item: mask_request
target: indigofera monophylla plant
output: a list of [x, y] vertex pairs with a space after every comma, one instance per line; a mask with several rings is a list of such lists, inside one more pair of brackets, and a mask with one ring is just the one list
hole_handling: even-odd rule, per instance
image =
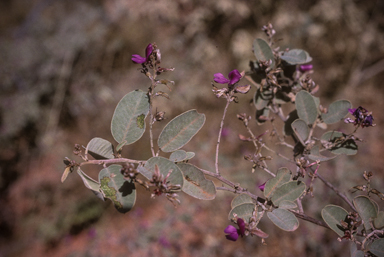
[[[155, 107], [157, 97], [171, 98], [164, 90], [172, 87], [175, 82], [158, 78], [162, 73], [175, 70], [161, 67], [161, 52], [154, 42], [146, 47], [145, 56], [133, 55], [132, 62], [142, 65], [140, 71], [150, 80], [148, 91], [136, 90], [124, 96], [118, 104], [112, 117], [111, 130], [117, 146], [101, 138], [92, 138], [84, 149], [76, 144], [74, 154], [81, 158], [82, 163], [66, 158], [64, 162], [66, 166], [61, 182], [75, 169], [87, 188], [102, 200], [110, 199], [119, 212], [126, 213], [132, 209], [136, 200], [136, 187], [141, 185], [152, 192], [151, 197], [165, 196], [174, 206], [181, 204], [178, 195], [184, 193], [201, 200], [213, 200], [219, 190], [232, 192], [235, 196], [231, 203], [228, 219], [239, 226], [228, 225], [224, 231], [228, 240], [235, 241], [240, 237], [257, 236], [264, 242], [269, 235], [257, 227], [267, 217], [279, 228], [286, 231], [294, 231], [299, 227], [299, 218], [334, 231], [340, 240], [352, 241], [351, 256], [384, 256], [384, 212], [379, 210], [376, 200], [384, 200], [384, 194], [371, 186], [372, 172], [363, 172], [364, 184], [353, 187], [353, 192], [361, 193], [351, 200], [321, 175], [321, 164], [340, 155], [356, 155], [359, 139], [355, 136], [356, 130], [374, 126], [372, 113], [362, 107], [353, 108], [349, 100], [337, 100], [325, 108], [318, 97], [314, 96], [320, 87], [309, 77], [313, 70], [312, 59], [306, 51], [299, 49], [280, 50], [272, 39], [275, 33], [272, 24], [263, 27], [267, 40], [257, 38], [252, 45], [255, 59], [250, 61], [250, 72], [240, 72], [235, 69], [226, 76], [221, 73], [213, 74], [213, 81], [224, 86], [220, 87], [212, 83], [212, 91], [217, 98], [225, 99], [226, 103], [218, 130], [215, 155], [215, 171], [208, 171], [192, 165], [195, 152], [187, 152], [181, 149], [203, 128], [206, 117], [193, 109], [176, 116], [166, 124], [157, 139], [153, 135], [153, 126], [160, 126], [166, 115]], [[251, 119], [250, 114], [242, 113], [236, 116], [247, 130], [248, 135], [239, 135], [240, 140], [253, 143], [255, 154], [244, 156], [245, 160], [250, 162], [251, 171], [261, 170], [267, 172], [271, 178], [259, 184], [259, 192], [253, 192], [226, 178], [221, 174], [219, 166], [219, 148], [227, 111], [231, 103], [239, 103], [237, 95], [249, 93], [255, 89], [253, 100], [255, 116], [257, 124], [271, 122], [273, 130], [256, 136], [249, 126]], [[348, 210], [332, 204], [324, 206], [321, 212], [323, 220], [314, 219], [304, 212], [302, 202], [303, 198], [312, 196], [316, 180], [321, 181], [348, 205]], [[149, 160], [135, 160], [121, 157], [122, 148], [139, 140], [145, 131], [149, 125], [149, 137], [152, 156]], [[262, 139], [268, 136], [277, 136], [280, 146], [292, 149], [292, 157], [285, 156], [265, 144]], [[269, 169], [268, 164], [272, 159], [267, 153], [275, 155], [296, 167], [295, 172], [283, 166], [276, 171]], [[96, 181], [83, 172], [82, 167], [90, 164], [103, 166]], [[351, 132], [347, 133], [327, 129], [328, 125], [338, 122], [350, 123]], [[275, 126], [274, 119], [281, 119], [284, 125], [280, 129]], [[296, 107], [289, 114], [283, 113], [287, 105]], [[209, 178], [218, 179], [224, 186], [216, 186]], [[249, 85], [238, 84], [242, 78], [248, 79]], [[321, 138], [313, 136], [322, 131]]]

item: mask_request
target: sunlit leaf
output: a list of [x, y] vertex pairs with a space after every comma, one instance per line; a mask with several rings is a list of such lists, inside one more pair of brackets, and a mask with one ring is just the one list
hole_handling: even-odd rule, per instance
[[291, 181], [284, 184], [277, 188], [271, 198], [272, 203], [276, 206], [279, 206], [280, 202], [284, 201], [285, 200], [291, 201], [293, 202], [303, 194], [306, 188], [306, 184], [300, 181]]
[[343, 119], [348, 113], [348, 109], [352, 107], [352, 104], [347, 100], [339, 100], [335, 102], [334, 102], [329, 106], [328, 111], [327, 113], [322, 114], [322, 120], [327, 124], [332, 124], [337, 122]]
[[185, 179], [184, 184], [182, 190], [186, 193], [198, 199], [205, 200], [211, 200], [215, 198], [216, 194], [216, 188], [214, 184], [211, 180], [207, 180], [204, 175], [202, 171], [190, 164], [182, 163], [177, 164], [183, 174]]
[[251, 197], [247, 194], [245, 193], [241, 193], [243, 194], [238, 195], [234, 198], [233, 199], [231, 203], [231, 207], [232, 209], [237, 206], [245, 203], [253, 203], [253, 201]]
[[112, 143], [104, 139], [96, 137], [91, 140], [87, 145], [85, 153], [90, 155], [97, 160], [107, 159], [111, 159], [114, 158], [114, 154], [113, 147]]
[[318, 110], [314, 99], [311, 94], [306, 91], [302, 90], [302, 91], [298, 92], [296, 96], [295, 104], [296, 108], [299, 118], [303, 120], [309, 125], [314, 123], [316, 119], [318, 114]]
[[77, 170], [77, 172], [81, 178], [85, 186], [89, 189], [99, 198], [104, 201], [104, 196], [100, 188], [100, 183], [96, 181], [83, 172], [79, 167]]
[[357, 153], [358, 149], [356, 142], [352, 139], [344, 140], [346, 139], [346, 135], [340, 132], [336, 131], [329, 131], [325, 133], [321, 136], [321, 141], [328, 142], [334, 146], [328, 149], [328, 150], [334, 154], [339, 154], [354, 155]]
[[278, 208], [279, 209], [275, 209], [271, 212], [268, 212], [267, 215], [270, 220], [277, 226], [281, 229], [287, 231], [293, 231], [297, 229], [299, 225], [299, 221], [297, 219], [294, 214], [289, 211], [284, 209]]
[[111, 126], [112, 134], [115, 140], [119, 143], [126, 141], [125, 144], [126, 145], [132, 144], [141, 138], [145, 130], [145, 118], [149, 111], [149, 100], [147, 95], [145, 92], [138, 90], [129, 93], [122, 98], [118, 104], [113, 115]]
[[136, 199], [136, 191], [135, 184], [131, 181], [126, 180], [122, 174], [121, 170], [123, 166], [119, 165], [112, 165], [108, 167], [101, 170], [99, 174], [100, 188], [106, 198], [110, 199], [113, 203], [115, 207], [119, 212], [124, 213], [130, 211], [133, 207], [135, 203]]
[[339, 206], [333, 205], [326, 205], [322, 210], [321, 214], [323, 219], [331, 229], [337, 233], [340, 237], [344, 236], [344, 232], [341, 228], [341, 221], [345, 221], [346, 217], [347, 217], [348, 213], [346, 210]]
[[291, 180], [291, 172], [288, 168], [282, 167], [283, 168], [279, 168], [277, 172], [276, 177], [273, 178], [268, 180], [265, 185], [264, 190], [264, 196], [269, 199], [272, 196], [276, 189], [285, 183]]
[[282, 52], [282, 55], [279, 57], [283, 60], [292, 65], [303, 64], [310, 62], [312, 59], [306, 51], [299, 49], [292, 49], [287, 52]]
[[228, 219], [230, 219], [234, 218], [234, 214], [236, 214], [238, 218], [241, 218], [247, 222], [249, 222], [249, 220], [252, 216], [255, 209], [255, 204], [251, 203], [245, 203], [238, 205], [231, 210], [229, 214]]
[[275, 62], [273, 53], [270, 47], [267, 42], [260, 38], [256, 38], [253, 44], [253, 51], [257, 61], [267, 61], [272, 60], [272, 63], [270, 67], [272, 68], [275, 66]]
[[173, 119], [165, 126], [158, 139], [158, 144], [160, 148], [163, 152], [172, 152], [182, 147], [191, 140], [191, 139], [201, 128], [205, 122], [205, 114], [200, 114], [195, 110], [191, 110], [177, 116]]
[[169, 158], [171, 161], [176, 162], [180, 162], [186, 159], [187, 155], [187, 153], [183, 150], [177, 150], [173, 152], [172, 152]]
[[357, 211], [364, 222], [364, 226], [367, 231], [371, 229], [370, 220], [374, 220], [377, 216], [377, 210], [373, 202], [366, 196], [358, 196], [354, 198], [353, 203]]
[[304, 145], [305, 141], [308, 139], [309, 133], [309, 128], [307, 124], [304, 120], [298, 119], [291, 124], [292, 128], [296, 135], [302, 143]]

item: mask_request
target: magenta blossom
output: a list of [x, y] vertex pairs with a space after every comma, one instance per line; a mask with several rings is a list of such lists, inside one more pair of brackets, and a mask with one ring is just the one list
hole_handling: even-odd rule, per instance
[[232, 86], [238, 82], [241, 78], [242, 77], [239, 71], [235, 69], [236, 70], [231, 71], [228, 76], [229, 78], [230, 79], [225, 78], [223, 74], [222, 73], [218, 73], [214, 74], [214, 81], [221, 84], [227, 84], [230, 86]]
[[266, 182], [265, 182], [257, 187], [259, 188], [262, 192], [266, 189], [265, 188]]
[[237, 229], [233, 226], [232, 225], [228, 225], [224, 231], [227, 234], [226, 237], [228, 240], [235, 241], [238, 239], [239, 235], [244, 236], [245, 232], [245, 223], [243, 219], [239, 218], [237, 219], [237, 223], [239, 227], [239, 229]]
[[345, 122], [350, 123], [354, 123], [354, 125], [361, 125], [362, 128], [371, 126], [375, 126], [376, 125], [372, 123], [374, 119], [370, 112], [369, 112], [364, 108], [360, 106], [358, 108], [350, 109], [347, 110], [355, 117], [355, 120], [353, 120], [349, 118], [346, 119]]
[[307, 64], [305, 65], [300, 65], [299, 68], [301, 72], [304, 72], [309, 71], [313, 69], [313, 65], [311, 64]]
[[152, 44], [150, 44], [146, 47], [145, 54], [146, 52], [146, 57], [143, 57], [139, 55], [132, 55], [132, 57], [131, 59], [134, 63], [139, 64], [146, 63], [150, 61], [150, 58], [149, 58], [153, 51], [153, 47]]

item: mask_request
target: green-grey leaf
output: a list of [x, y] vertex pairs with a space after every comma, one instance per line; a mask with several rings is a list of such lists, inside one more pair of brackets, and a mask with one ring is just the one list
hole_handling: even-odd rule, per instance
[[302, 144], [305, 145], [305, 141], [308, 139], [309, 133], [309, 128], [307, 124], [304, 120], [300, 119], [297, 119], [291, 124], [292, 128], [296, 135], [299, 139]]
[[187, 152], [186, 155], [187, 155], [185, 159], [185, 160], [189, 160], [193, 158], [195, 155], [195, 153], [193, 152]]
[[163, 152], [172, 152], [182, 147], [191, 140], [191, 139], [201, 128], [205, 122], [205, 114], [200, 114], [195, 110], [191, 110], [181, 114], [173, 119], [165, 126], [158, 139], [158, 145]]
[[311, 148], [310, 153], [307, 157], [314, 161], [326, 161], [336, 158], [334, 157], [338, 157], [336, 155], [328, 157], [320, 154], [320, 149], [318, 145], [316, 145]]
[[376, 229], [380, 229], [384, 228], [384, 213], [383, 211], [379, 211], [381, 212], [378, 212], [377, 216], [374, 220], [374, 222], [373, 222]]
[[325, 123], [328, 124], [332, 124], [337, 122], [343, 119], [348, 113], [348, 109], [352, 107], [352, 104], [347, 100], [339, 100], [334, 102], [329, 106], [328, 111], [327, 113], [323, 114], [322, 113], [322, 118]]
[[100, 189], [100, 183], [96, 181], [83, 172], [79, 167], [77, 170], [77, 172], [83, 181], [84, 185], [89, 189], [99, 198], [104, 201], [104, 196]]
[[262, 124], [267, 121], [269, 117], [270, 109], [267, 107], [261, 110], [257, 110], [256, 113], [256, 118], [257, 124], [261, 125]]
[[149, 111], [149, 100], [147, 95], [145, 92], [138, 90], [129, 93], [122, 98], [118, 104], [114, 112], [112, 120], [111, 127], [112, 134], [115, 140], [119, 143], [126, 141], [125, 145], [131, 144], [135, 142], [141, 138], [145, 130], [145, 118]]
[[204, 175], [203, 172], [193, 165], [185, 163], [179, 163], [177, 165], [183, 173], [185, 179], [184, 184], [182, 190], [186, 193], [198, 199], [205, 200], [211, 200], [215, 198], [216, 194], [216, 188], [214, 184], [211, 180], [207, 180]]
[[238, 214], [237, 215], [238, 218], [242, 218], [244, 221], [249, 222], [249, 220], [252, 216], [255, 209], [255, 204], [253, 203], [246, 203], [238, 205], [231, 210], [228, 217], [229, 220], [233, 218], [234, 218], [234, 214]]
[[314, 123], [316, 119], [318, 114], [318, 110], [314, 99], [311, 94], [306, 91], [302, 90], [302, 91], [298, 92], [296, 96], [295, 104], [296, 108], [299, 118], [303, 120], [309, 125]]
[[256, 92], [254, 96], [254, 104], [257, 110], [261, 110], [264, 109], [273, 98], [273, 94], [272, 90], [270, 90], [264, 89], [260, 87]]
[[297, 207], [297, 204], [291, 201], [285, 200], [284, 200], [280, 202], [279, 208], [284, 209], [293, 209]]
[[235, 197], [233, 199], [231, 203], [231, 207], [232, 209], [239, 205], [246, 203], [253, 203], [253, 202], [252, 198], [247, 194], [243, 193], [239, 195], [238, 195]]
[[174, 152], [172, 152], [169, 158], [171, 161], [176, 162], [180, 162], [186, 159], [187, 155], [187, 153], [183, 150], [177, 150]]
[[357, 246], [356, 246], [355, 242], [351, 242], [350, 245], [350, 251], [351, 257], [364, 257], [364, 255], [365, 255], [363, 251], [359, 250], [357, 250]]
[[136, 191], [135, 184], [131, 181], [127, 181], [124, 177], [121, 171], [122, 167], [121, 165], [112, 165], [108, 167], [101, 170], [99, 174], [100, 188], [104, 194], [104, 196], [112, 201], [115, 207], [119, 212], [124, 213], [130, 211], [133, 207], [135, 203], [136, 199]]
[[97, 160], [110, 159], [114, 158], [114, 154], [113, 147], [112, 143], [104, 139], [96, 137], [91, 140], [88, 144], [85, 151], [85, 154], [89, 154], [94, 158]]
[[294, 214], [289, 211], [284, 209], [278, 208], [279, 209], [275, 209], [271, 212], [268, 212], [267, 215], [270, 220], [277, 226], [281, 229], [287, 231], [293, 231], [297, 229], [299, 225], [299, 221], [297, 219]]
[[284, 129], [283, 131], [286, 136], [290, 136], [294, 134], [294, 132], [291, 125], [294, 121], [298, 119], [299, 117], [297, 113], [297, 110], [293, 110], [295, 111], [290, 112], [287, 119], [284, 124]]
[[272, 203], [276, 206], [279, 206], [280, 202], [286, 200], [290, 201], [294, 201], [301, 196], [304, 192], [306, 188], [306, 186], [303, 182], [299, 181], [291, 181], [284, 184], [277, 188], [271, 198]]
[[358, 196], [354, 198], [353, 203], [357, 211], [364, 222], [364, 226], [366, 230], [367, 231], [371, 229], [370, 220], [374, 220], [377, 216], [377, 210], [374, 204], [367, 196]]
[[287, 52], [283, 52], [283, 54], [280, 58], [285, 61], [289, 64], [294, 65], [300, 64], [304, 64], [309, 62], [313, 60], [312, 59], [306, 51], [299, 49], [292, 49]]
[[288, 168], [284, 167], [280, 168], [279, 168], [275, 177], [267, 181], [265, 185], [264, 192], [264, 196], [269, 199], [271, 199], [270, 198], [278, 187], [287, 182], [290, 181], [291, 177], [291, 172]]
[[378, 239], [377, 239], [370, 245], [369, 250], [372, 254], [374, 254], [379, 257], [384, 257], [384, 238], [380, 238]]
[[253, 51], [257, 61], [265, 61], [272, 60], [271, 68], [274, 68], [275, 64], [274, 55], [270, 47], [267, 42], [260, 38], [256, 38], [253, 44]]
[[343, 236], [344, 234], [343, 230], [339, 229], [343, 226], [340, 225], [342, 220], [344, 222], [348, 213], [346, 210], [339, 206], [333, 205], [326, 205], [322, 210], [321, 214], [323, 219], [332, 230], [336, 232], [339, 236]]
[[336, 143], [334, 147], [333, 147], [327, 150], [335, 154], [339, 154], [354, 155], [358, 152], [358, 147], [356, 143], [353, 139], [343, 140], [345, 139], [346, 135], [340, 132], [336, 131], [329, 131], [325, 133], [321, 136], [321, 141], [326, 141], [332, 143]]
[[184, 181], [184, 177], [181, 171], [175, 163], [163, 157], [153, 157], [146, 161], [146, 162], [144, 166], [139, 166], [137, 169], [143, 176], [150, 180], [151, 180], [155, 171], [155, 165], [157, 165], [160, 170], [160, 173], [163, 175], [164, 179], [168, 175], [170, 171], [172, 171], [167, 180], [168, 181], [173, 185], [179, 185], [182, 189]]

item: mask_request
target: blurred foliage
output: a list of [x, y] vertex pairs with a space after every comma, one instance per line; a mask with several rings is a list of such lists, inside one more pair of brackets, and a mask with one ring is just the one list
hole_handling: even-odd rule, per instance
[[[175, 210], [164, 198], [154, 203], [144, 191], [134, 212], [122, 217], [107, 201], [103, 206], [91, 193], [79, 186], [82, 182], [78, 179], [69, 179], [64, 185], [60, 184], [60, 176], [64, 166], [59, 158], [70, 153], [75, 142], [84, 145], [93, 137], [99, 136], [113, 142], [109, 125], [116, 103], [128, 92], [137, 88], [145, 90], [148, 82], [130, 61], [131, 54], [143, 54], [145, 46], [150, 42], [156, 42], [162, 52], [164, 66], [176, 67], [175, 72], [165, 75], [166, 79], [174, 80], [176, 85], [170, 93], [172, 101], [160, 100], [156, 105], [165, 112], [168, 119], [197, 105], [199, 113], [205, 113], [209, 122], [187, 150], [195, 151], [201, 167], [211, 168], [219, 119], [223, 106], [210, 92], [214, 73], [248, 69], [248, 60], [253, 59], [251, 49], [254, 38], [263, 36], [261, 26], [271, 22], [274, 26], [282, 48], [289, 47], [305, 49], [313, 58], [315, 72], [312, 79], [321, 86], [320, 95], [329, 104], [337, 98], [349, 98], [355, 107], [361, 105], [377, 114], [376, 126], [381, 127], [380, 113], [384, 106], [383, 100], [384, 34], [383, 1], [322, 0], [312, 1], [299, 0], [257, 1], [150, 0], [146, 1], [104, 0], [59, 1], [55, 0], [5, 0], [0, 2], [0, 140], [2, 147], [0, 151], [0, 247], [2, 256], [29, 256], [31, 251], [40, 256], [117, 256], [129, 253], [142, 256], [247, 256], [250, 252], [263, 256], [340, 256], [349, 245], [337, 243], [334, 232], [319, 229], [303, 222], [294, 236], [273, 228], [272, 224], [266, 229], [272, 236], [267, 240], [268, 246], [264, 248], [254, 237], [235, 244], [226, 243], [222, 230], [227, 226], [226, 215], [230, 208], [231, 195], [224, 193], [213, 203], [198, 203], [188, 198], [183, 198], [181, 207]], [[373, 171], [377, 177], [377, 187], [383, 187], [383, 175], [379, 174], [384, 164], [381, 152], [384, 135], [381, 129], [373, 128], [370, 133], [360, 135], [364, 140], [359, 155], [353, 158], [343, 157], [328, 167], [322, 166], [320, 172], [333, 178], [336, 185], [344, 182], [342, 190], [357, 183], [364, 169]], [[243, 129], [239, 121], [231, 124], [221, 146], [222, 164], [233, 178], [252, 190], [268, 178], [263, 174], [257, 174], [249, 180], [251, 168], [242, 158], [252, 147], [239, 142], [237, 135]], [[148, 145], [135, 144], [124, 154], [140, 159], [150, 155]], [[322, 201], [341, 205], [339, 201], [319, 183], [315, 185], [315, 194], [324, 196]], [[229, 111], [229, 117], [241, 112], [249, 112], [249, 96], [242, 96], [239, 105]], [[320, 219], [320, 210], [313, 201], [307, 211]], [[267, 127], [252, 127], [260, 135]], [[281, 160], [275, 159], [276, 168], [282, 166]]]

